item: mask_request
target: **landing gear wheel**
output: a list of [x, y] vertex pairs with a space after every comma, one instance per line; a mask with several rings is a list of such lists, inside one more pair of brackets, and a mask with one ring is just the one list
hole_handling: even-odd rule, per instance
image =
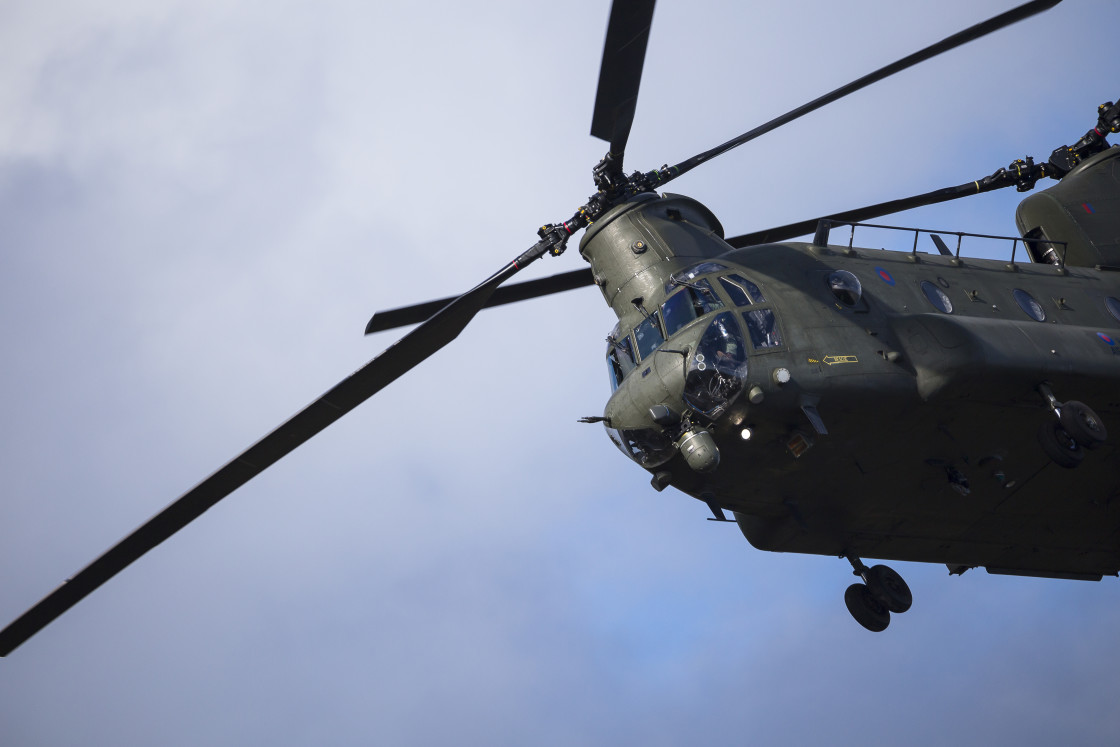
[[846, 607], [858, 623], [872, 632], [880, 632], [886, 629], [890, 621], [890, 612], [872, 593], [864, 583], [854, 583], [847, 588], [844, 595]]
[[1107, 430], [1100, 418], [1093, 410], [1083, 403], [1076, 401], [1070, 401], [1061, 405], [1059, 418], [1061, 426], [1077, 443], [1088, 449], [1094, 449], [1100, 446], [1107, 438]]
[[1075, 468], [1084, 460], [1084, 451], [1075, 439], [1064, 429], [1059, 421], [1049, 420], [1040, 427], [1038, 434], [1038, 439], [1047, 456], [1055, 463], [1064, 468]]
[[875, 565], [867, 570], [866, 577], [867, 585], [872, 594], [880, 600], [891, 613], [903, 613], [910, 609], [912, 602], [912, 593], [903, 578], [891, 568], [885, 565]]

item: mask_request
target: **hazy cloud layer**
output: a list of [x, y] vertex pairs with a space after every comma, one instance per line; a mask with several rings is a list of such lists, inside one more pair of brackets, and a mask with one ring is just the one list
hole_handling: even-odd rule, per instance
[[[733, 527], [709, 524], [704, 506], [673, 490], [661, 494], [581, 416], [599, 414], [608, 394], [602, 342], [614, 319], [595, 290], [584, 290], [482, 314], [462, 338], [128, 569], [0, 664], [0, 742], [7, 744], [365, 744], [1112, 743], [1120, 727], [1110, 696], [1119, 682], [1117, 581], [1089, 584], [969, 575], [949, 579], [943, 567], [896, 564], [916, 593], [914, 610], [877, 637], [856, 626], [841, 602], [851, 569], [838, 559], [757, 553]], [[539, 224], [565, 219], [593, 190], [589, 171], [606, 147], [587, 135], [609, 4], [586, 0], [551, 4], [497, 3], [26, 3], [0, 10], [0, 429], [0, 623], [6, 623], [149, 516], [389, 344], [395, 336], [360, 337], [370, 312], [464, 291], [532, 244]], [[672, 186], [709, 204], [732, 234], [959, 183], [1075, 140], [1094, 122], [1097, 105], [1118, 95], [1110, 58], [1120, 11], [1108, 0], [1068, 0], [1053, 11], [849, 98], [702, 168]], [[628, 163], [644, 169], [683, 159], [1008, 6], [991, 0], [913, 6], [894, 2], [742, 4], [659, 2]], [[1003, 234], [1013, 233], [1014, 192], [895, 217], [895, 223]], [[575, 251], [530, 271], [534, 277], [580, 266]]]

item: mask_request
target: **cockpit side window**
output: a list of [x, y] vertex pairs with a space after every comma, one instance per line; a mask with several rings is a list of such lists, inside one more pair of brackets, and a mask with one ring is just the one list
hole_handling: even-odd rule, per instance
[[608, 348], [607, 356], [609, 379], [612, 392], [616, 390], [621, 383], [624, 377], [616, 352], [613, 348]]
[[634, 358], [631, 341], [629, 335], [627, 335], [616, 341], [615, 346], [620, 362], [622, 366], [624, 375], [627, 374], [636, 367], [636, 362]]
[[722, 308], [723, 304], [716, 296], [707, 280], [700, 280], [691, 283], [673, 295], [662, 305], [662, 314], [665, 326], [666, 337], [670, 337], [682, 328], [696, 319], [711, 311]]
[[634, 333], [639, 359], [644, 360], [665, 341], [659, 321], [660, 313], [656, 311], [648, 317], [635, 329]]
[[743, 306], [761, 303], [765, 303], [766, 299], [756, 284], [738, 274], [734, 274], [719, 278], [722, 286], [737, 306]]
[[636, 363], [634, 359], [631, 341], [629, 335], [617, 338], [618, 326], [608, 339], [607, 359], [612, 391], [618, 387], [628, 373], [636, 367]]

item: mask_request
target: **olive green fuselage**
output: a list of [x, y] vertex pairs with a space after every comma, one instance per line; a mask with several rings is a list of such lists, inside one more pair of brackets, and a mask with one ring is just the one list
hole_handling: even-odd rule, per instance
[[[1020, 247], [1019, 261], [996, 260], [790, 242], [732, 250], [712, 213], [687, 197], [643, 195], [612, 210], [590, 229], [581, 246], [607, 302], [620, 318], [614, 336], [636, 350], [634, 329], [668, 325], [668, 338], [616, 369], [617, 386], [604, 411], [612, 440], [653, 475], [656, 487], [672, 486], [714, 506], [732, 511], [747, 539], [758, 549], [920, 561], [1027, 573], [1089, 577], [1120, 572], [1120, 456], [1111, 440], [1089, 453], [1075, 470], [1053, 464], [1038, 442], [1038, 430], [1055, 418], [1039, 388], [1048, 387], [1059, 400], [1079, 400], [1120, 430], [1120, 321], [1108, 310], [1107, 299], [1120, 297], [1120, 273], [1089, 267], [1031, 264]], [[710, 346], [716, 318], [721, 319], [720, 357], [745, 349], [745, 363], [734, 370], [738, 381], [697, 406], [697, 352]], [[685, 432], [707, 431], [719, 449], [719, 465], [706, 473], [689, 466], [677, 445]], [[691, 292], [696, 317], [674, 331], [667, 298]], [[859, 281], [858, 298], [837, 288], [849, 273]], [[766, 336], [750, 325], [762, 318], [773, 325]], [[665, 408], [685, 422], [663, 417]]]

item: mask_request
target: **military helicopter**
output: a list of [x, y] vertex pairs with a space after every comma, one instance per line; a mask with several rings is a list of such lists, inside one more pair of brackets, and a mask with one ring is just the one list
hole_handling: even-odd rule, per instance
[[[881, 629], [910, 603], [905, 582], [886, 566], [865, 567], [861, 556], [946, 563], [959, 572], [967, 568], [1083, 577], [1117, 572], [1115, 551], [1092, 548], [1085, 525], [1106, 534], [1109, 519], [1098, 516], [1070, 522], [1079, 560], [1071, 561], [1067, 545], [1043, 546], [1042, 557], [1029, 557], [1019, 547], [1036, 544], [1037, 528], [1019, 514], [1002, 524], [992, 513], [1013, 497], [1038, 509], [1043, 489], [1078, 477], [1077, 489], [1099, 504], [1108, 499], [1113, 453], [1107, 446], [1084, 457], [1081, 448], [1105, 443], [1103, 421], [1088, 406], [1057, 399], [1070, 389], [1108, 415], [1112, 410], [1100, 384], [1076, 364], [1038, 363], [1036, 347], [1004, 349], [1008, 337], [1052, 339], [1014, 316], [996, 278], [1011, 278], [1036, 299], [1060, 292], [1059, 311], [1090, 313], [1089, 292], [1096, 241], [1068, 239], [1064, 225], [1039, 206], [1025, 250], [1039, 265], [967, 260], [947, 249], [936, 256], [915, 251], [899, 254], [829, 244], [826, 228], [1050, 175], [1076, 186], [1084, 173], [1099, 180], [1111, 164], [1101, 128], [1115, 132], [1115, 106], [1102, 107], [1096, 133], [1040, 166], [1025, 161], [975, 183], [827, 217], [811, 244], [775, 243], [804, 234], [803, 223], [725, 241], [719, 221], [696, 201], [653, 191], [703, 162], [897, 71], [1057, 4], [1035, 1], [966, 30], [674, 167], [625, 176], [621, 165], [633, 117], [653, 3], [618, 3], [612, 9], [591, 134], [610, 142], [608, 154], [594, 170], [597, 191], [569, 220], [541, 227], [538, 242], [470, 292], [458, 297], [373, 317], [367, 332], [422, 320], [419, 327], [154, 517], [0, 632], [0, 654], [5, 655], [140, 556], [450, 341], [484, 307], [595, 283], [620, 319], [608, 342], [607, 360], [615, 389], [600, 420], [617, 446], [651, 473], [653, 488], [675, 487], [705, 502], [719, 521], [730, 511], [748, 539], [759, 548], [845, 556], [864, 580], [846, 593], [849, 609], [866, 628]], [[579, 248], [592, 269], [499, 290], [506, 280], [545, 254], [559, 255], [579, 228], [589, 229]], [[915, 474], [912, 458], [918, 458], [921, 491], [929, 484], [971, 500], [967, 506], [895, 505], [902, 485]], [[944, 441], [918, 457], [902, 448], [897, 433], [919, 428]], [[970, 315], [936, 306], [963, 289], [984, 321], [975, 328], [955, 324]], [[1087, 359], [1109, 344], [1103, 330], [1082, 347], [1050, 354], [1065, 361], [1082, 350]], [[888, 406], [891, 418], [871, 432], [861, 427], [869, 409]], [[1024, 438], [1020, 423], [1038, 418], [1050, 441]], [[1056, 462], [1084, 461], [1075, 472], [1050, 469], [1044, 455]], [[1106, 309], [1080, 326], [1110, 328]], [[992, 385], [991, 375], [1006, 377], [1018, 390]], [[1107, 372], [1108, 362], [1086, 368]]]

